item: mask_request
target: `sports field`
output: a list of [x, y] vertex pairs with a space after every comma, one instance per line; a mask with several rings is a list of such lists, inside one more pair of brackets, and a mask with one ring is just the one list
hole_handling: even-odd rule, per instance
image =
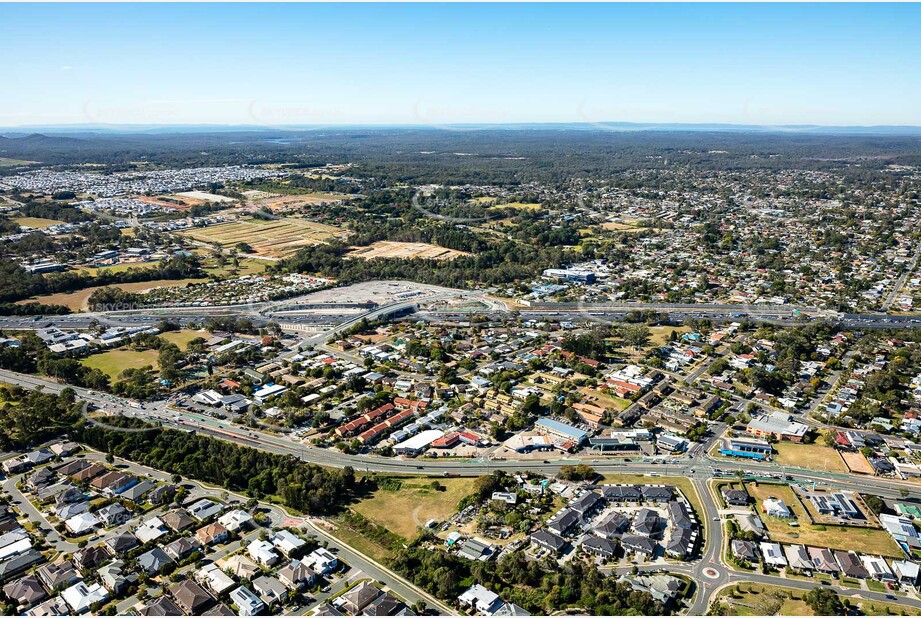
[[380, 258], [385, 259], [411, 259], [416, 258], [437, 260], [441, 261], [448, 260], [453, 260], [462, 255], [467, 255], [466, 253], [425, 243], [418, 243], [379, 241], [367, 247], [358, 248], [346, 255], [353, 258], [368, 259]]
[[157, 369], [158, 351], [154, 350], [135, 351], [131, 350], [113, 350], [92, 355], [80, 361], [86, 366], [99, 369], [115, 380], [126, 368], [138, 368], [149, 365]]
[[349, 232], [340, 228], [295, 218], [283, 218], [269, 221], [250, 219], [179, 232], [179, 234], [202, 242], [217, 243], [224, 247], [231, 247], [243, 242], [251, 246], [256, 254], [267, 257], [284, 257], [293, 253], [302, 247], [324, 243], [335, 238], [345, 238]]

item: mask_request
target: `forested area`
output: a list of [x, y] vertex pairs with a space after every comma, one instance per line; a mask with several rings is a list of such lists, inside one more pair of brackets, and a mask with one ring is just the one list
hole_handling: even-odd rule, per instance
[[442, 551], [432, 551], [415, 544], [398, 552], [391, 562], [393, 568], [416, 584], [442, 599], [454, 599], [471, 584], [480, 583], [508, 602], [515, 603], [535, 615], [549, 615], [565, 608], [576, 608], [589, 615], [664, 615], [667, 611], [647, 593], [634, 591], [626, 584], [618, 582], [616, 578], [603, 575], [595, 566], [574, 560], [561, 566], [552, 558], [536, 561], [528, 560], [522, 552], [513, 552], [497, 562], [473, 562]]
[[73, 390], [66, 389], [59, 395], [37, 391], [26, 391], [18, 387], [2, 386], [0, 390], [0, 449], [9, 450], [37, 443], [69, 431], [80, 420], [82, 405], [76, 401]]
[[[865, 177], [881, 173], [888, 164], [921, 165], [915, 136], [892, 134], [840, 134], [768, 132], [736, 127], [713, 127], [713, 131], [661, 126], [638, 131], [636, 126], [614, 124], [609, 131], [590, 125], [530, 125], [526, 127], [492, 127], [481, 130], [450, 131], [434, 128], [347, 128], [318, 131], [241, 130], [221, 132], [138, 134], [92, 134], [0, 136], [0, 147], [8, 157], [54, 164], [77, 164], [89, 161], [107, 166], [106, 171], [136, 169], [139, 159], [167, 167], [273, 163], [297, 166], [327, 163], [353, 163], [353, 172], [385, 183], [490, 184], [513, 186], [532, 181], [554, 182], [576, 177], [606, 177], [626, 170], [688, 166], [695, 169], [783, 169], [793, 165], [799, 169], [838, 169], [850, 159], [861, 158], [861, 167], [851, 166], [851, 172]], [[336, 185], [324, 185], [323, 190], [332, 190]], [[726, 151], [715, 157], [711, 151]]]
[[329, 469], [303, 462], [294, 457], [266, 452], [190, 432], [160, 429], [133, 419], [111, 417], [106, 419], [107, 424], [136, 430], [146, 428], [150, 431], [117, 431], [86, 422], [75, 431], [75, 439], [95, 449], [145, 465], [221, 486], [229, 490], [245, 492], [255, 498], [277, 497], [285, 506], [314, 515], [334, 513], [350, 502], [356, 487], [354, 471], [348, 467], [341, 470]]
[[173, 280], [205, 276], [198, 257], [193, 255], [176, 255], [152, 267], [138, 268], [130, 268], [122, 271], [102, 270], [96, 275], [73, 271], [45, 274], [34, 274], [29, 272], [16, 260], [0, 258], [0, 303], [10, 303], [38, 295], [72, 292], [90, 287], [165, 279]]
[[461, 288], [468, 287], [471, 281], [491, 285], [532, 278], [547, 268], [570, 261], [572, 257], [568, 251], [559, 247], [534, 247], [512, 242], [504, 242], [475, 255], [461, 256], [451, 262], [420, 259], [397, 259], [345, 260], [341, 258], [351, 249], [347, 244], [339, 243], [307, 247], [277, 265], [276, 270], [280, 272], [313, 273], [335, 278], [342, 284], [379, 279], [404, 279], [430, 284]]

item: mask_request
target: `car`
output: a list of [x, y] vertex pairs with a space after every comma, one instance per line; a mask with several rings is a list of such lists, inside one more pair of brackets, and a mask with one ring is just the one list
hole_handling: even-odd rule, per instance
[[891, 594], [887, 594], [886, 596], [885, 594], [885, 598], [891, 600], [896, 600], [896, 596]]
[[720, 517], [718, 516], [712, 518], [712, 521], [717, 522], [721, 521], [720, 520]]
[[330, 592], [330, 586], [325, 586], [321, 588], [322, 593], [323, 592], [326, 593]]

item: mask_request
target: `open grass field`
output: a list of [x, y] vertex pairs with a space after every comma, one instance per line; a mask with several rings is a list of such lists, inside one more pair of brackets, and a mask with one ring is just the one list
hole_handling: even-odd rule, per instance
[[239, 266], [234, 273], [233, 264], [229, 261], [220, 267], [215, 259], [204, 259], [202, 269], [210, 275], [221, 278], [225, 278], [238, 277], [247, 275], [262, 274], [270, 263], [270, 261], [257, 258], [239, 258]]
[[815, 470], [847, 473], [847, 468], [836, 450], [820, 444], [800, 444], [789, 442], [779, 442], [774, 445], [776, 453], [775, 462], [781, 465], [798, 467]]
[[[461, 499], [473, 492], [475, 478], [444, 478], [396, 477], [400, 485], [399, 489], [395, 491], [383, 488], [376, 490], [372, 496], [361, 501], [353, 506], [354, 510], [368, 519], [407, 539], [413, 538], [420, 526], [424, 526], [431, 519], [443, 521], [455, 512], [457, 505]], [[435, 480], [445, 488], [444, 492], [436, 490], [430, 486]]]
[[[889, 534], [879, 529], [812, 524], [802, 504], [788, 485], [746, 483], [746, 488], [756, 504], [758, 513], [765, 525], [773, 542], [796, 543], [843, 550], [851, 550], [863, 553], [891, 556], [900, 556], [901, 552]], [[783, 500], [797, 518], [789, 521], [767, 516], [762, 509], [763, 499], [773, 497]], [[791, 525], [791, 521], [795, 521], [797, 525]]]
[[217, 243], [224, 247], [231, 247], [241, 243], [248, 243], [257, 255], [276, 258], [290, 255], [302, 247], [324, 243], [335, 238], [344, 238], [350, 233], [340, 228], [293, 218], [284, 218], [271, 221], [251, 219], [184, 231], [179, 234], [202, 242]]
[[114, 379], [118, 377], [126, 368], [138, 368], [148, 365], [157, 368], [158, 350], [135, 351], [131, 350], [111, 350], [89, 356], [81, 361], [85, 366], [99, 369]]
[[349, 253], [346, 257], [365, 259], [381, 258], [386, 259], [411, 259], [415, 258], [445, 261], [453, 260], [462, 255], [467, 255], [466, 253], [425, 243], [417, 243], [380, 241], [366, 247], [357, 248]]
[[532, 203], [510, 202], [512, 203], [498, 204], [491, 207], [491, 209], [497, 209], [508, 208], [520, 210], [538, 210], [541, 208], [541, 204], [537, 203]]
[[[37, 302], [45, 304], [68, 306], [72, 311], [85, 311], [88, 307], [88, 300], [94, 291], [101, 288], [97, 286], [69, 293], [62, 293], [32, 297], [21, 302]], [[194, 278], [196, 279], [170, 280], [158, 280], [143, 282], [116, 284], [108, 287], [116, 287], [126, 291], [137, 292], [163, 287], [177, 287], [184, 286], [190, 283], [200, 283], [208, 279]]]
[[0, 168], [7, 167], [15, 167], [25, 165], [33, 164], [38, 162], [33, 161], [21, 160], [10, 158], [4, 157], [0, 157]]
[[611, 396], [596, 390], [584, 386], [580, 391], [585, 397], [583, 402], [599, 406], [619, 412], [625, 410], [631, 403], [629, 400], [618, 397]]
[[654, 326], [649, 328], [650, 334], [649, 342], [651, 347], [660, 347], [669, 341], [669, 338], [672, 331], [676, 332], [678, 337], [685, 333], [691, 332], [691, 328], [684, 326]]
[[19, 217], [12, 220], [20, 226], [32, 228], [42, 229], [63, 223], [62, 221], [44, 218], [28, 217]]
[[802, 599], [806, 591], [790, 588], [744, 582], [727, 588], [720, 594], [719, 599], [729, 610], [728, 615], [745, 616], [777, 615], [792, 616], [811, 616], [815, 613]]
[[642, 227], [637, 224], [620, 222], [606, 222], [601, 224], [602, 229], [609, 231], [632, 232], [640, 232], [649, 228]]
[[206, 331], [202, 330], [197, 330], [181, 329], [183, 330], [165, 332], [160, 334], [159, 337], [164, 340], [176, 344], [182, 350], [186, 349], [189, 342], [201, 336], [206, 339], [210, 338], [210, 334]]
[[88, 274], [95, 276], [103, 272], [108, 272], [112, 273], [117, 272], [123, 272], [132, 268], [139, 269], [151, 268], [157, 264], [157, 262], [135, 262], [133, 263], [122, 263], [109, 266], [95, 267], [82, 267], [74, 269], [78, 272]]

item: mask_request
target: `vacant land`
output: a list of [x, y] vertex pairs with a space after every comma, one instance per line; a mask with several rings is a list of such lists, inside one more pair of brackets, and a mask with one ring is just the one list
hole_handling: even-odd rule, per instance
[[[94, 291], [103, 286], [96, 286], [73, 292], [38, 296], [19, 302], [37, 302], [52, 305], [64, 305], [75, 311], [82, 311], [88, 309], [88, 300]], [[107, 287], [116, 287], [129, 292], [139, 292], [162, 287], [180, 287], [192, 283], [200, 283], [208, 279], [195, 278], [197, 279], [167, 280], [153, 280], [153, 281], [116, 284]]]
[[[474, 478], [456, 478], [436, 479], [412, 477], [408, 478], [387, 479], [381, 483], [382, 487], [374, 492], [372, 496], [356, 504], [353, 509], [366, 518], [407, 539], [413, 538], [420, 526], [424, 526], [431, 518], [441, 522], [454, 513], [460, 500], [473, 492]], [[435, 482], [439, 483], [445, 490], [438, 490], [432, 487]]]
[[611, 231], [632, 232], [636, 232], [648, 229], [640, 226], [636, 223], [612, 222], [606, 222], [601, 224], [601, 227], [605, 230]]
[[303, 207], [340, 202], [353, 198], [349, 195], [336, 193], [326, 193], [318, 192], [300, 195], [294, 195], [272, 196], [251, 202], [253, 205], [259, 208], [272, 211], [295, 211]]
[[[852, 550], [863, 553], [891, 556], [900, 556], [901, 552], [888, 533], [880, 529], [812, 524], [802, 504], [788, 485], [747, 483], [746, 488], [753, 499], [772, 540], [776, 542], [802, 544], [845, 550]], [[794, 520], [785, 520], [768, 516], [764, 512], [762, 504], [764, 499], [771, 497], [781, 499], [795, 515]]]
[[541, 204], [537, 203], [530, 203], [513, 202], [509, 203], [497, 204], [491, 207], [491, 209], [499, 209], [508, 208], [520, 210], [538, 210], [541, 208]]
[[233, 198], [201, 191], [188, 191], [175, 194], [180, 197], [194, 200], [198, 200], [202, 202], [207, 202], [228, 203], [237, 201]]
[[690, 328], [686, 326], [654, 326], [649, 328], [650, 334], [650, 345], [654, 347], [659, 347], [670, 341], [670, 336], [673, 331], [676, 332], [678, 337], [679, 337], [685, 333], [691, 332]]
[[781, 465], [792, 466], [816, 470], [847, 473], [847, 469], [841, 457], [835, 449], [817, 444], [800, 444], [789, 442], [780, 442], [773, 445], [776, 451], [775, 462]]
[[770, 615], [801, 616], [810, 616], [815, 615], [811, 608], [802, 600], [805, 591], [789, 588], [744, 582], [725, 589], [719, 596], [719, 601], [729, 608], [728, 615], [747, 616]]
[[841, 456], [851, 472], [862, 474], [873, 475], [874, 473], [873, 468], [862, 453], [858, 452], [846, 452], [842, 451]]
[[210, 338], [210, 334], [206, 331], [202, 330], [193, 330], [183, 329], [176, 331], [170, 331], [162, 333], [158, 336], [162, 339], [175, 344], [183, 351], [187, 348], [189, 342], [197, 338], [202, 337], [206, 339]]
[[113, 350], [92, 355], [80, 361], [86, 366], [99, 369], [114, 379], [118, 377], [125, 369], [143, 367], [148, 365], [157, 368], [158, 350], [152, 350], [136, 351], [132, 350]]
[[348, 254], [348, 257], [364, 259], [373, 259], [377, 258], [388, 259], [411, 259], [415, 258], [439, 260], [452, 260], [466, 253], [425, 243], [418, 243], [379, 241], [367, 247], [357, 248]]
[[582, 403], [587, 403], [614, 410], [618, 412], [625, 410], [631, 403], [629, 400], [618, 397], [611, 396], [588, 387], [583, 387], [580, 391], [585, 397]]
[[34, 164], [38, 162], [31, 161], [14, 159], [12, 158], [0, 157], [0, 168], [5, 167], [15, 167], [25, 165]]
[[179, 234], [202, 242], [216, 243], [224, 247], [233, 247], [240, 243], [247, 243], [257, 255], [275, 258], [284, 257], [296, 252], [300, 247], [321, 244], [333, 239], [346, 237], [350, 232], [342, 229], [301, 219], [289, 218], [283, 218], [270, 221], [251, 219], [180, 232]]
[[12, 220], [19, 225], [25, 227], [42, 229], [63, 223], [62, 221], [44, 218], [28, 217], [19, 217]]

